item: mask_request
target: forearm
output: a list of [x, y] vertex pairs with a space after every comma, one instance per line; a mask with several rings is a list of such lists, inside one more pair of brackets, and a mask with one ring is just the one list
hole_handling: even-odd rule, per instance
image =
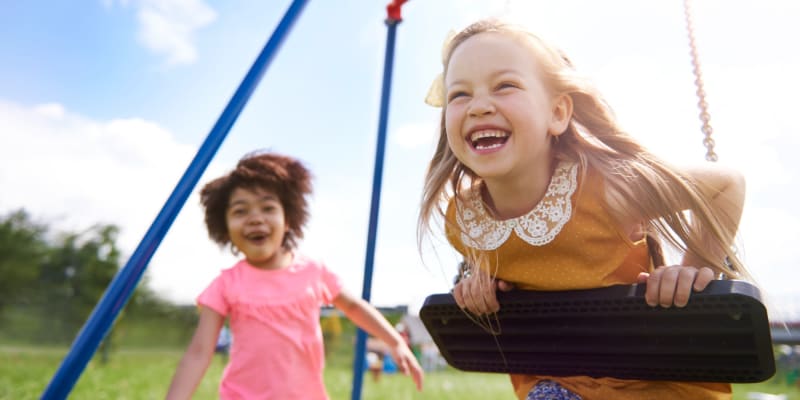
[[392, 356], [397, 363], [398, 369], [404, 374], [410, 375], [414, 381], [418, 390], [422, 390], [423, 378], [424, 374], [415, 357], [405, 340], [399, 334], [380, 313], [377, 309], [364, 300], [342, 292], [333, 300], [333, 304], [347, 316], [351, 321], [371, 335], [376, 337], [387, 345]]
[[383, 316], [378, 310], [362, 299], [353, 299], [343, 306], [339, 308], [351, 321], [369, 334], [379, 339], [391, 347], [396, 346], [404, 342], [402, 338]]
[[[715, 168], [705, 175], [705, 181], [711, 183], [702, 187], [702, 191], [707, 200], [711, 212], [716, 218], [704, 222], [696, 216], [692, 216], [692, 229], [696, 232], [704, 253], [714, 261], [714, 267], [720, 267], [722, 262], [729, 253], [734, 241], [743, 210], [746, 187], [744, 177], [734, 170], [722, 168]], [[691, 265], [698, 266], [705, 265], [699, 255], [688, 252], [684, 256], [682, 261], [683, 265]]]
[[176, 370], [166, 397], [167, 400], [179, 400], [190, 399], [204, 375], [213, 357], [215, 344], [221, 327], [224, 321], [223, 316], [208, 308], [202, 306], [197, 327], [190, 343]]
[[206, 354], [200, 351], [188, 351], [181, 360], [174, 375], [168, 392], [166, 398], [168, 400], [177, 400], [190, 399], [204, 375], [212, 359], [213, 353]]
[[715, 195], [711, 197], [710, 204], [711, 208], [719, 217], [720, 224], [723, 232], [724, 246], [732, 246], [743, 211], [745, 196], [746, 183], [743, 176], [737, 173], [732, 173], [726, 185], [722, 188]]

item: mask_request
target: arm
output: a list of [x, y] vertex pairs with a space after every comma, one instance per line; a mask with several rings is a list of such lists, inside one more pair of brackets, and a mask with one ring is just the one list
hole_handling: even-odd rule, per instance
[[[719, 217], [722, 242], [715, 239], [705, 227], [695, 222], [693, 228], [700, 232], [702, 242], [706, 244], [713, 258], [721, 260], [726, 256], [725, 248], [732, 245], [743, 209], [745, 196], [745, 179], [738, 171], [715, 164], [706, 164], [701, 166], [684, 169], [684, 173], [696, 182], [701, 195], [707, 199], [711, 208]], [[682, 307], [687, 304], [692, 291], [702, 291], [715, 276], [714, 270], [704, 262], [702, 257], [688, 250], [683, 256], [679, 266], [660, 266], [651, 274], [641, 274], [638, 281], [648, 283], [645, 296], [647, 303], [652, 306], [660, 305], [666, 307], [673, 305]]]
[[423, 375], [422, 370], [413, 354], [404, 340], [399, 334], [380, 313], [377, 309], [361, 298], [354, 297], [343, 291], [333, 300], [333, 305], [344, 313], [350, 320], [369, 334], [378, 338], [388, 345], [393, 357], [397, 362], [398, 368], [406, 375], [410, 374], [416, 385], [418, 390], [422, 391]]
[[[719, 217], [723, 234], [723, 243], [710, 248], [715, 259], [722, 259], [726, 256], [724, 248], [733, 245], [734, 239], [744, 207], [746, 183], [742, 174], [735, 170], [716, 164], [707, 163], [706, 165], [684, 169], [685, 173], [697, 182], [702, 195], [708, 200], [711, 208]], [[684, 256], [682, 265], [702, 265], [702, 259], [694, 254], [687, 252]], [[717, 243], [703, 226], [696, 226], [695, 229], [700, 229], [705, 243]]]
[[216, 341], [224, 320], [223, 316], [207, 307], [201, 307], [199, 322], [192, 339], [176, 370], [166, 396], [167, 400], [190, 399], [204, 375], [209, 365], [214, 353]]

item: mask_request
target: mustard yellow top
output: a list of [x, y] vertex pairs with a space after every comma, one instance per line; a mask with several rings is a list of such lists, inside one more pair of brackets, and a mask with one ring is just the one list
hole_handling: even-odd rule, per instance
[[[584, 289], [635, 283], [640, 272], [652, 271], [646, 240], [632, 242], [609, 211], [605, 203], [604, 180], [596, 171], [589, 169], [581, 181], [578, 164], [562, 162], [556, 168], [545, 196], [533, 210], [523, 216], [506, 220], [496, 220], [485, 210], [478, 190], [468, 193], [462, 202], [451, 200], [446, 213], [446, 232], [449, 242], [468, 260], [478, 260], [480, 267], [496, 273], [496, 278], [513, 283], [521, 289], [546, 291]], [[585, 376], [563, 377], [520, 375], [511, 374], [511, 380], [518, 398], [524, 400], [532, 387], [540, 380], [551, 379], [586, 399], [731, 399], [731, 385], [725, 383], [678, 382], [624, 380], [613, 378], [593, 378]]]

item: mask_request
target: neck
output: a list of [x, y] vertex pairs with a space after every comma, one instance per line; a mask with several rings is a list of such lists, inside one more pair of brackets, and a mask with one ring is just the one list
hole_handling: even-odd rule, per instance
[[484, 179], [486, 190], [484, 194], [484, 199], [493, 213], [495, 218], [502, 220], [518, 217], [531, 211], [541, 200], [545, 195], [551, 179], [555, 165], [554, 160], [549, 160], [544, 168], [534, 168], [519, 176], [500, 179]]
[[261, 260], [254, 260], [247, 257], [247, 262], [255, 268], [268, 270], [276, 270], [288, 267], [293, 259], [293, 252], [289, 250], [286, 250], [281, 247], [281, 249], [275, 252], [270, 258]]

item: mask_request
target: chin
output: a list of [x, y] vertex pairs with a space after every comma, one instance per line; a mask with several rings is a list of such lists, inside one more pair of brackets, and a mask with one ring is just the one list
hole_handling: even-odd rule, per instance
[[493, 166], [489, 168], [483, 168], [471, 169], [484, 180], [489, 179], [489, 180], [494, 179], [500, 179], [508, 175], [509, 171], [506, 169], [497, 168], [497, 166]]

